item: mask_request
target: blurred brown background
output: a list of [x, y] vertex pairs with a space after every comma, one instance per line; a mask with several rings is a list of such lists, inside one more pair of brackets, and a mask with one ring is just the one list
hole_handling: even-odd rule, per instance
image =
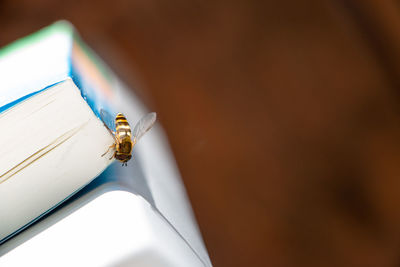
[[168, 135], [185, 183], [207, 247], [214, 266], [400, 266], [400, 5], [399, 1], [345, 0], [220, 1], [146, 0], [83, 1], [25, 0], [0, 0], [0, 42], [1, 46], [62, 18], [70, 20], [78, 29], [83, 37], [116, 71], [128, 85], [138, 88], [137, 92], [152, 109], [156, 110]]

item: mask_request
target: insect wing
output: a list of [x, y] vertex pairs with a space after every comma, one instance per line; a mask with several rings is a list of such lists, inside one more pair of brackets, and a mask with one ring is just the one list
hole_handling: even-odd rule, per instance
[[135, 126], [133, 130], [133, 136], [136, 140], [136, 142], [148, 131], [151, 129], [154, 124], [156, 120], [156, 113], [154, 112], [150, 113], [149, 113], [140, 119], [138, 123]]
[[115, 132], [116, 127], [115, 124], [115, 119], [109, 112], [104, 109], [101, 109], [100, 111], [100, 115], [101, 119], [106, 126], [108, 127], [111, 132]]

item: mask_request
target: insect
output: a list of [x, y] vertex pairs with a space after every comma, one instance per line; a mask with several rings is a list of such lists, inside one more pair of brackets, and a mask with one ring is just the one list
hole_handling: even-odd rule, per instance
[[[131, 159], [132, 155], [132, 150], [134, 146], [143, 135], [152, 128], [156, 120], [156, 112], [149, 113], [140, 119], [135, 126], [132, 132], [129, 124], [126, 118], [122, 113], [118, 113], [114, 120], [112, 117], [107, 111], [101, 110], [100, 112], [101, 118], [108, 129], [112, 135], [115, 141], [102, 156], [106, 155], [112, 148], [114, 152], [110, 159], [114, 158], [122, 162], [122, 166], [127, 166], [127, 162]], [[115, 129], [115, 132], [112, 130]]]

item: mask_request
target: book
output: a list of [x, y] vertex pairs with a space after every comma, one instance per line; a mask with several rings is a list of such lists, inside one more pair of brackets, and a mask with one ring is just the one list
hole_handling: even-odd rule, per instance
[[[144, 178], [140, 164], [136, 161], [124, 168], [115, 163], [90, 184], [50, 214], [7, 242], [0, 246], [0, 266], [81, 266], [138, 266], [161, 267], [167, 266], [182, 267], [200, 267], [209, 266], [196, 251], [189, 239], [183, 238], [174, 226], [169, 222], [136, 191], [140, 187], [144, 188], [140, 181], [140, 177]], [[190, 224], [186, 221], [188, 229]]]
[[107, 79], [106, 67], [82, 43], [71, 25], [65, 22], [58, 22], [32, 35], [22, 39], [0, 50], [0, 126], [3, 130], [0, 134], [0, 242], [19, 230], [63, 201], [98, 176], [113, 160], [109, 155], [102, 156], [114, 142], [113, 136], [100, 117], [100, 111], [106, 109], [108, 113], [115, 114], [110, 107], [112, 102], [112, 87]]
[[[97, 177], [89, 175], [82, 179], [91, 182], [82, 188], [72, 192], [58, 203], [39, 215], [23, 226], [12, 226], [16, 231], [10, 234], [0, 242], [0, 266], [13, 266], [37, 265], [46, 266], [212, 266], [194, 217], [170, 148], [161, 127], [157, 125], [135, 146], [132, 159], [125, 168], [118, 162], [96, 155], [96, 160], [105, 160], [106, 169]], [[112, 125], [103, 126], [100, 113], [103, 109], [115, 115], [114, 108], [125, 114], [130, 122], [135, 122], [148, 112], [143, 104], [81, 40], [71, 25], [66, 22], [58, 22], [5, 48], [0, 51], [0, 76], [7, 68], [3, 60], [6, 55], [24, 55], [11, 61], [14, 66], [20, 65], [29, 57], [22, 71], [17, 66], [7, 74], [15, 77], [7, 80], [8, 88], [16, 88], [7, 102], [0, 99], [2, 107], [1, 113], [10, 111], [22, 103], [39, 100], [48, 101], [46, 93], [57, 92], [69, 95], [70, 100], [83, 103], [81, 108], [89, 106], [88, 117], [94, 118], [90, 123], [102, 125], [103, 129], [98, 132], [96, 138], [111, 137], [104, 132]], [[28, 189], [36, 194], [45, 196], [48, 192]], [[80, 128], [82, 124], [77, 123], [66, 136]], [[93, 144], [107, 150], [110, 143], [104, 144]], [[89, 158], [79, 162], [88, 167]], [[40, 179], [39, 174], [30, 176], [31, 180]], [[4, 217], [0, 212], [0, 227], [6, 224], [2, 222]], [[43, 197], [43, 203], [49, 206], [47, 197]], [[22, 72], [28, 74], [18, 79]], [[63, 143], [70, 141], [72, 137]]]

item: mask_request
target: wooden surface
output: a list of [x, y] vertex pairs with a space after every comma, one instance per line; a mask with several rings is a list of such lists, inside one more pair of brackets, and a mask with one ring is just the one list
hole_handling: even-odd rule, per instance
[[17, 38], [28, 34], [60, 18], [65, 18], [74, 23], [84, 38], [120, 75], [156, 111], [167, 132], [211, 258], [215, 266], [400, 266], [400, 224], [400, 5], [395, 1], [350, 0], [214, 1], [130, 1], [126, 0], [104, 1], [0, 0], [0, 45], [4, 45]]

